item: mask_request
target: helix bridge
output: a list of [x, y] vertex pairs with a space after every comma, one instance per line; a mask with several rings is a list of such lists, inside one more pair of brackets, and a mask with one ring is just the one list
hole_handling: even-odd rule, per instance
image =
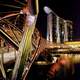
[[[47, 72], [46, 77], [47, 75], [47, 79], [46, 80], [49, 78], [53, 78], [61, 68], [62, 66], [66, 67], [65, 71], [70, 69], [71, 67], [72, 69], [71, 75], [72, 74], [74, 73], [74, 69], [73, 64], [78, 63], [80, 63], [80, 54], [79, 56], [80, 48], [80, 42], [78, 41], [72, 41], [72, 21], [61, 18], [55, 13], [53, 11], [46, 7], [48, 9], [52, 12], [46, 12], [47, 14], [47, 34], [46, 39], [42, 37], [41, 32], [37, 29], [36, 24], [39, 11], [39, 4], [38, 0], [29, 0], [21, 1], [17, 0], [12, 1], [14, 2], [13, 4], [3, 1], [0, 2], [0, 6], [4, 8], [5, 7], [7, 7], [9, 10], [9, 7], [13, 8], [13, 10], [7, 11], [1, 11], [0, 14], [1, 18], [0, 16], [0, 71], [1, 69], [0, 76], [0, 80], [28, 80], [28, 75], [33, 64], [41, 66], [42, 65], [51, 65], [51, 66]], [[40, 56], [42, 56], [43, 60], [39, 59]], [[35, 4], [35, 9], [33, 9], [34, 7]], [[15, 6], [18, 5], [20, 6]], [[52, 18], [53, 15], [53, 20]], [[27, 20], [30, 19], [29, 21]], [[68, 29], [67, 27], [68, 25]], [[14, 11], [15, 10], [17, 11]], [[55, 22], [52, 22], [53, 21]], [[53, 27], [54, 26], [56, 27]]]

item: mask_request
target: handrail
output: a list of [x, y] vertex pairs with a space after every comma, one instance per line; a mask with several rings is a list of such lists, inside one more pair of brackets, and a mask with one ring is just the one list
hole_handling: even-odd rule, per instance
[[5, 37], [9, 39], [9, 41], [11, 41], [18, 49], [19, 45], [19, 44], [16, 43], [6, 32], [2, 29], [1, 28], [0, 26], [0, 33], [2, 33]]

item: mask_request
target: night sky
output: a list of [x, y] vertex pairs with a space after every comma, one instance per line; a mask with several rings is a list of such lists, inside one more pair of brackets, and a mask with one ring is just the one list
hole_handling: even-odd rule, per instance
[[[80, 40], [80, 0], [44, 0], [46, 1], [40, 0], [41, 1], [40, 3], [40, 8], [41, 15], [43, 11], [42, 10], [44, 5], [47, 5], [48, 6], [55, 12], [58, 13], [56, 14], [63, 18], [66, 19], [72, 20], [73, 22], [73, 40]], [[44, 31], [43, 30], [43, 35], [46, 29], [43, 27], [47, 25], [43, 24], [42, 24], [44, 19], [43, 17], [42, 21], [41, 25]], [[42, 1], [43, 3], [44, 4], [43, 6], [41, 3]], [[41, 16], [44, 17], [42, 15]], [[43, 36], [45, 36], [44, 34]], [[42, 29], [41, 28], [41, 30], [42, 30]]]
[[[61, 17], [65, 19], [68, 19], [73, 21], [73, 26], [74, 36], [74, 40], [80, 40], [80, 33], [79, 29], [80, 25], [80, 0], [39, 0], [39, 7], [40, 11], [39, 9], [40, 12], [38, 17], [37, 26], [40, 31], [41, 32], [43, 37], [46, 37], [46, 25], [47, 27], [46, 23], [46, 19], [47, 15], [45, 13], [43, 9], [44, 6], [48, 6], [49, 7]], [[22, 5], [14, 1], [17, 1], [15, 0], [0, 0], [0, 4], [4, 3], [2, 4], [8, 4], [17, 6], [22, 7]], [[12, 8], [5, 6], [3, 7], [1, 4], [0, 7], [0, 12], [12, 11], [10, 10], [14, 11], [18, 11], [21, 9], [16, 8]], [[23, 0], [18, 0], [21, 2], [25, 3], [25, 1]], [[0, 17], [2, 14], [3, 13], [0, 13]]]

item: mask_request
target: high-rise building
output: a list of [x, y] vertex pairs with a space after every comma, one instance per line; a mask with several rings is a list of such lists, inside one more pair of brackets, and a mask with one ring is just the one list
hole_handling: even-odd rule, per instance
[[50, 13], [47, 15], [47, 40], [51, 42], [60, 43], [64, 43], [66, 41], [72, 41], [72, 31], [73, 33], [72, 28], [72, 21], [63, 19], [64, 18], [59, 18], [61, 17], [54, 15], [56, 14]]

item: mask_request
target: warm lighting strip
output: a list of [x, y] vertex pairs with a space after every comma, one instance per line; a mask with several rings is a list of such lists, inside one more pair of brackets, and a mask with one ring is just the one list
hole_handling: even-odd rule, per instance
[[79, 48], [80, 46], [80, 41], [74, 41], [70, 42], [67, 42], [63, 43], [73, 48]]
[[39, 1], [37, 0], [35, 0], [36, 6], [36, 15], [38, 15], [39, 11]]

